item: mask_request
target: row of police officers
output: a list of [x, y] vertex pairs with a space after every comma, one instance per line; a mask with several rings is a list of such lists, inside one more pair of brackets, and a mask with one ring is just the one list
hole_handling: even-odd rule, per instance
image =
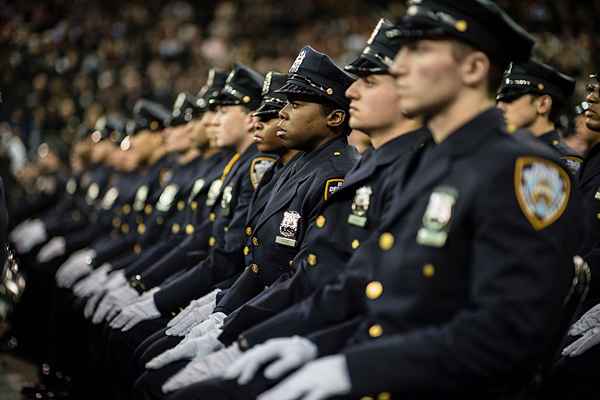
[[[492, 1], [410, 0], [405, 15], [394, 23], [381, 19], [359, 56], [343, 69], [309, 44], [301, 49], [286, 75], [274, 71], [264, 75], [240, 63], [227, 72], [212, 70], [198, 95], [180, 94], [171, 111], [146, 99], [137, 102], [130, 122], [107, 117], [79, 137], [71, 152], [71, 172], [58, 174], [54, 192], [28, 200], [28, 212], [17, 212], [10, 237], [28, 273], [27, 288], [12, 318], [21, 351], [43, 365], [41, 384], [23, 389], [26, 398], [119, 399], [245, 399], [280, 400], [434, 398], [442, 396], [503, 399], [540, 398], [583, 399], [600, 392], [596, 385], [600, 332], [600, 281], [594, 276], [600, 265], [600, 161], [597, 145], [584, 158], [564, 144], [557, 129], [561, 113], [571, 100], [576, 81], [531, 57], [534, 39]], [[592, 76], [584, 109], [587, 127], [600, 135], [600, 82]], [[369, 138], [368, 148], [348, 145], [358, 130]]]

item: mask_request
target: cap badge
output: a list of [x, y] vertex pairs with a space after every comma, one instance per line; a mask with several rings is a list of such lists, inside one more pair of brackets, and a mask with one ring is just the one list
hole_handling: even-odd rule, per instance
[[306, 54], [306, 50], [302, 50], [304, 51], [301, 51], [292, 65], [289, 71], [290, 74], [293, 74], [297, 72], [302, 63], [305, 58]]
[[272, 72], [268, 72], [266, 76], [263, 85], [262, 92], [262, 96], [264, 96], [267, 94], [268, 94], [270, 88], [272, 77]]

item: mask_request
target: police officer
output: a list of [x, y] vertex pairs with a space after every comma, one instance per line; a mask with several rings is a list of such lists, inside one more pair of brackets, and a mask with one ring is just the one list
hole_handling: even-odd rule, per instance
[[557, 151], [565, 164], [575, 177], [582, 161], [581, 156], [565, 144], [556, 128], [564, 106], [569, 103], [575, 88], [575, 80], [568, 76], [547, 65], [534, 60], [523, 63], [512, 63], [505, 72], [502, 84], [496, 97], [498, 107], [503, 110], [509, 129], [525, 130]]
[[[597, 384], [599, 375], [596, 367], [600, 359], [600, 349], [597, 345], [600, 340], [598, 318], [600, 314], [600, 283], [593, 277], [598, 275], [600, 263], [598, 240], [600, 232], [600, 199], [600, 146], [596, 143], [586, 155], [579, 172], [579, 183], [578, 187], [583, 196], [584, 214], [584, 222], [587, 226], [587, 234], [582, 246], [581, 253], [591, 269], [592, 277], [590, 289], [583, 308], [584, 313], [573, 325], [569, 331], [569, 338], [568, 345], [561, 351], [564, 356], [548, 392], [566, 399], [593, 398], [600, 394], [600, 389]], [[586, 126], [595, 138], [599, 137], [600, 129], [600, 81], [597, 75], [591, 75], [586, 87], [587, 95], [585, 101], [587, 109], [583, 113]]]
[[[551, 152], [530, 147], [505, 134], [503, 117], [493, 104], [500, 73], [510, 61], [528, 60], [534, 41], [494, 3], [476, 0], [459, 2], [436, 0], [411, 1], [401, 30], [408, 43], [398, 52], [392, 71], [396, 79], [401, 108], [407, 116], [425, 115], [435, 143], [413, 159], [401, 183], [402, 191], [370, 242], [361, 245], [362, 262], [373, 265], [373, 275], [362, 281], [349, 275], [341, 284], [359, 320], [348, 341], [311, 341], [305, 338], [280, 339], [251, 350], [225, 375], [246, 384], [262, 364], [277, 360], [263, 372], [270, 381], [239, 388], [231, 398], [251, 398], [298, 365], [305, 365], [260, 396], [261, 400], [372, 396], [389, 399], [393, 394], [423, 398], [459, 394], [464, 398], [497, 397], [515, 392], [532, 377], [550, 340], [556, 334], [557, 312], [566, 297], [572, 276], [572, 261], [580, 235], [573, 221], [579, 211], [569, 174]], [[548, 184], [556, 189], [547, 192], [552, 204], [562, 204], [540, 212], [534, 192], [545, 190]], [[514, 45], [507, 47], [500, 44], [507, 39]], [[295, 361], [281, 356], [292, 353]], [[552, 178], [540, 180], [540, 174]]]

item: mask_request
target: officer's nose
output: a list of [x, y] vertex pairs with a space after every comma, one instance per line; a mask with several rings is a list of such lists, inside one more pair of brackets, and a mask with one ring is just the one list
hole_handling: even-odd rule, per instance
[[403, 75], [407, 73], [407, 54], [408, 50], [406, 46], [404, 46], [398, 51], [390, 68], [389, 71], [392, 76], [396, 78]]
[[346, 97], [352, 100], [358, 99], [357, 98], [358, 94], [356, 88], [356, 86], [360, 80], [361, 79], [354, 81], [346, 91], [345, 94]]
[[279, 118], [283, 120], [287, 120], [289, 119], [289, 115], [288, 111], [290, 106], [291, 108], [291, 104], [288, 102], [279, 112]]
[[498, 101], [496, 107], [504, 112], [506, 112], [507, 106], [506, 102]]

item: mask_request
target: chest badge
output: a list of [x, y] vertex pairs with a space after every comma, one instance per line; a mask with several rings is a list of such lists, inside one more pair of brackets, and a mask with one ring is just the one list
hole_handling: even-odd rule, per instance
[[101, 204], [103, 209], [108, 210], [112, 207], [114, 203], [117, 199], [119, 195], [119, 192], [117, 188], [113, 187], [108, 190], [104, 196]]
[[160, 211], [164, 212], [169, 211], [174, 200], [179, 190], [178, 186], [174, 184], [170, 184], [164, 189], [159, 198], [156, 208]]
[[71, 195], [72, 195], [76, 192], [77, 188], [77, 181], [74, 179], [76, 178], [70, 178], [67, 183], [66, 188], [67, 193]]
[[189, 196], [188, 200], [188, 204], [192, 202], [198, 195], [200, 191], [201, 191], [205, 184], [205, 180], [201, 178], [200, 178], [195, 181]]
[[135, 211], [140, 212], [144, 209], [144, 206], [148, 196], [149, 189], [147, 185], [141, 185], [136, 192], [136, 194], [134, 202], [134, 207], [133, 207]]
[[372, 188], [369, 186], [364, 186], [356, 190], [352, 205], [351, 204], [352, 213], [348, 217], [347, 222], [352, 225], [360, 227], [365, 227], [367, 222], [367, 218], [366, 214], [370, 206], [370, 201], [372, 193]]
[[221, 188], [223, 183], [221, 179], [216, 179], [218, 180], [213, 181], [211, 185], [207, 194], [207, 197], [206, 204], [208, 207], [212, 207], [216, 202], [221, 190]]
[[87, 203], [91, 205], [96, 199], [98, 197], [100, 189], [99, 190], [99, 185], [96, 183], [92, 183], [89, 187], [87, 193]]
[[417, 243], [421, 245], [436, 247], [443, 247], [446, 242], [448, 236], [449, 228], [452, 216], [452, 212], [458, 196], [457, 190], [451, 187], [437, 187], [430, 196], [429, 201], [422, 220], [422, 225], [417, 234]]
[[221, 200], [221, 214], [224, 216], [228, 216], [230, 213], [230, 205], [233, 198], [233, 190], [232, 186], [227, 185], [223, 190], [223, 194]]
[[297, 243], [297, 237], [299, 225], [301, 219], [301, 215], [295, 211], [285, 211], [280, 225], [280, 235], [276, 236], [275, 241], [276, 243], [290, 247], [296, 247]]

